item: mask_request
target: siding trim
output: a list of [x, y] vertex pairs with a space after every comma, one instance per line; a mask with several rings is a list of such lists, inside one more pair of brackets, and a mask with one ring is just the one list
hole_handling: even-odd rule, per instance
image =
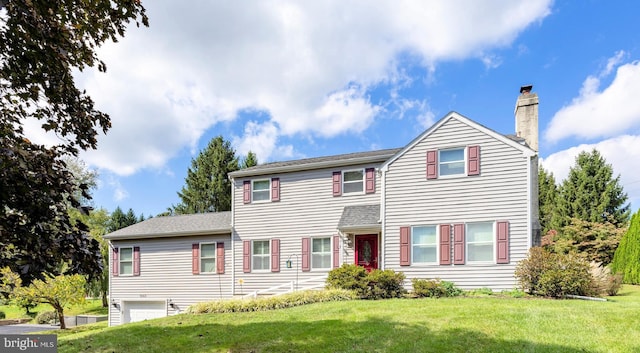
[[439, 265], [451, 265], [451, 225], [447, 224], [440, 224], [439, 227], [439, 235], [440, 239], [439, 246], [440, 260]]
[[454, 265], [461, 265], [465, 264], [465, 224], [453, 224], [454, 233]]
[[400, 266], [410, 266], [410, 227], [406, 226], [402, 226], [404, 227], [400, 227]]

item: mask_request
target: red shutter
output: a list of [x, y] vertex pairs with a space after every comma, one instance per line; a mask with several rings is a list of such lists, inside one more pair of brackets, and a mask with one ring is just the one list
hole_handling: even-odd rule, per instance
[[192, 274], [198, 274], [200, 273], [199, 268], [200, 261], [199, 256], [199, 245], [198, 243], [194, 243], [193, 245], [192, 243]]
[[467, 164], [468, 162], [467, 170], [469, 176], [478, 175], [480, 174], [480, 146], [468, 146], [467, 157]]
[[426, 171], [426, 175], [427, 179], [436, 179], [437, 177], [438, 172], [437, 168], [438, 160], [438, 151], [436, 150], [429, 150], [427, 152]]
[[342, 173], [340, 172], [333, 172], [333, 196], [341, 196], [342, 192]]
[[400, 266], [410, 266], [410, 227], [400, 227]]
[[375, 193], [375, 187], [376, 189], [375, 180], [375, 169], [373, 168], [368, 168], [365, 170], [366, 184], [365, 190], [366, 194]]
[[243, 184], [243, 201], [245, 204], [251, 202], [251, 181], [244, 181]]
[[465, 224], [453, 224], [454, 232], [454, 264], [458, 265], [459, 264], [465, 264]]
[[439, 227], [440, 235], [439, 233], [440, 239], [440, 265], [451, 265], [451, 226], [448, 224], [441, 224]]
[[112, 253], [112, 274], [114, 277], [119, 275], [119, 265], [118, 256], [119, 248], [113, 248]]
[[310, 243], [311, 239], [309, 238], [302, 238], [302, 255], [301, 253], [302, 261], [302, 271], [310, 271]]
[[278, 239], [272, 239], [271, 242], [271, 272], [279, 272], [280, 270], [280, 240]]
[[279, 178], [272, 178], [271, 181], [271, 201], [274, 202], [280, 201], [280, 182]]
[[216, 243], [216, 272], [219, 274], [223, 274], [225, 271], [225, 247], [224, 242], [220, 242]]
[[246, 240], [244, 241], [243, 242], [243, 273], [247, 273], [251, 272], [251, 241], [247, 240]]
[[134, 247], [133, 250], [133, 275], [135, 276], [139, 276], [140, 274], [140, 247]]
[[333, 268], [338, 268], [340, 265], [340, 236], [334, 234], [333, 239]]
[[509, 264], [509, 221], [498, 221], [496, 225], [497, 229], [497, 264]]

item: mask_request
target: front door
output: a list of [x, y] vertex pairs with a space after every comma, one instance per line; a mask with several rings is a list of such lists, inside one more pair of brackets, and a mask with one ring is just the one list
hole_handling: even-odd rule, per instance
[[378, 235], [375, 234], [371, 235], [355, 235], [355, 259], [356, 264], [363, 267], [368, 271], [378, 268]]

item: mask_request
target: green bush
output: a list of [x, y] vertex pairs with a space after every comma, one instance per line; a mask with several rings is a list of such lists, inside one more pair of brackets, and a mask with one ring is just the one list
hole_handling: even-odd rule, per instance
[[502, 295], [507, 296], [514, 298], [522, 298], [526, 296], [526, 293], [523, 291], [517, 288], [512, 289], [514, 290], [503, 290], [501, 293]]
[[315, 290], [301, 291], [275, 296], [251, 299], [242, 299], [215, 301], [195, 304], [187, 308], [186, 312], [192, 314], [215, 313], [244, 312], [263, 311], [279, 309], [321, 302], [342, 301], [357, 299], [353, 291], [338, 289], [327, 289], [329, 290], [317, 291]]
[[597, 263], [593, 262], [591, 264], [591, 273], [594, 279], [596, 288], [596, 292], [600, 294], [605, 294], [611, 296], [616, 296], [621, 287], [623, 278], [621, 274], [613, 274], [609, 266], [605, 267]]
[[360, 295], [367, 290], [368, 286], [367, 272], [365, 268], [354, 264], [343, 264], [341, 267], [331, 270], [328, 275], [326, 282], [328, 288], [337, 288], [356, 291]]
[[482, 296], [489, 296], [494, 295], [494, 294], [493, 290], [487, 287], [482, 287], [470, 291], [469, 294], [473, 295]]
[[435, 279], [431, 280], [427, 279], [421, 279], [413, 278], [412, 281], [413, 290], [413, 294], [418, 297], [433, 297], [437, 298], [442, 297], [452, 297], [461, 295], [463, 292], [461, 289], [457, 288], [453, 282], [443, 281], [439, 279]]
[[35, 319], [35, 321], [39, 324], [49, 324], [54, 322], [58, 319], [57, 314], [55, 311], [42, 311], [40, 312], [39, 312]]
[[0, 319], [5, 319], [6, 317], [6, 315], [4, 311], [0, 311]]
[[405, 276], [402, 272], [397, 273], [392, 270], [384, 270], [375, 269], [368, 273], [365, 268], [352, 264], [345, 264], [339, 268], [330, 271], [326, 282], [328, 288], [337, 288], [355, 291], [358, 296], [362, 299], [378, 299], [402, 297], [406, 291], [403, 286], [404, 284]]

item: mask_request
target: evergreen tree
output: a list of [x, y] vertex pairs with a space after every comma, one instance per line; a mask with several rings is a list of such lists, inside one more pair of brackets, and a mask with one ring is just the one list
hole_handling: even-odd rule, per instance
[[135, 215], [134, 211], [130, 208], [126, 214], [122, 210], [119, 206], [111, 213], [110, 218], [108, 223], [107, 230], [110, 233], [126, 227], [134, 224], [138, 222], [138, 220]]
[[191, 166], [188, 170], [185, 185], [178, 194], [182, 202], [172, 208], [176, 214], [184, 214], [229, 211], [231, 207], [231, 183], [228, 178], [228, 173], [239, 169], [238, 159], [235, 155], [235, 150], [231, 147], [230, 142], [224, 140], [221, 135], [211, 140], [205, 149], [201, 151], [197, 157], [191, 161]]
[[607, 221], [618, 227], [625, 226], [629, 218], [629, 204], [626, 204], [627, 196], [620, 182], [620, 176], [613, 178], [613, 168], [606, 161], [598, 151], [594, 149], [590, 152], [582, 152], [577, 156], [575, 165], [571, 168], [568, 176], [561, 185], [557, 199], [557, 205], [552, 222], [552, 227], [557, 230], [569, 224], [571, 217], [590, 222], [603, 222]]
[[256, 154], [251, 151], [249, 151], [247, 155], [244, 159], [240, 168], [244, 169], [258, 165], [258, 160]]
[[612, 272], [622, 275], [624, 283], [640, 285], [640, 210], [632, 216], [630, 227], [622, 238], [618, 247], [615, 252], [612, 264]]
[[557, 194], [558, 192], [553, 173], [548, 172], [540, 165], [539, 170], [538, 184], [539, 182], [539, 196], [538, 200], [539, 204], [539, 219], [543, 236], [551, 230], [551, 222], [555, 211], [557, 199]]

